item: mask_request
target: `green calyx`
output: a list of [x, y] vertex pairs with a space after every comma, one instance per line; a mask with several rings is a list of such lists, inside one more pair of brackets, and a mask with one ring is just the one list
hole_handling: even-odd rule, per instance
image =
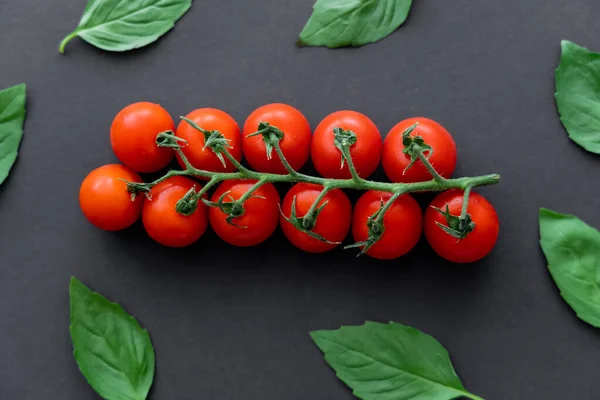
[[261, 121], [258, 126], [258, 130], [253, 133], [248, 135], [247, 137], [251, 137], [255, 136], [262, 135], [266, 148], [266, 153], [267, 159], [271, 160], [273, 150], [279, 143], [284, 137], [284, 132], [275, 126], [272, 125], [267, 122], [263, 122]]
[[[227, 215], [226, 222], [234, 226], [241, 228], [246, 228], [246, 227], [238, 225], [233, 222], [233, 219], [237, 218], [245, 214], [245, 210], [243, 206], [243, 202], [236, 201], [230, 194], [230, 191], [227, 191], [220, 196], [216, 203], [202, 198], [203, 203], [210, 207], [214, 207], [217, 208]], [[230, 201], [224, 201], [227, 197]]]
[[194, 186], [185, 194], [185, 196], [177, 202], [176, 207], [176, 211], [181, 214], [185, 216], [189, 216], [193, 214], [196, 210], [198, 206], [198, 200], [197, 193]]
[[156, 142], [157, 146], [162, 147], [167, 147], [176, 150], [181, 148], [181, 145], [187, 145], [187, 143], [184, 139], [177, 137], [173, 131], [169, 130], [158, 134], [155, 142]]
[[436, 223], [443, 231], [452, 236], [458, 239], [464, 239], [471, 232], [475, 229], [476, 224], [471, 220], [471, 216], [468, 214], [458, 216], [452, 215], [449, 211], [448, 205], [447, 204], [445, 210], [440, 209], [436, 207], [431, 207], [433, 208], [444, 216], [446, 220], [447, 226], [437, 222]]
[[334, 144], [336, 148], [340, 151], [341, 155], [341, 168], [343, 168], [346, 160], [349, 156], [349, 152], [347, 152], [343, 149], [348, 149], [357, 142], [357, 136], [353, 131], [349, 130], [345, 130], [341, 128], [334, 128]]
[[322, 198], [322, 196], [315, 201], [307, 213], [302, 217], [297, 217], [297, 201], [296, 196], [294, 196], [292, 202], [290, 217], [285, 216], [282, 211], [281, 213], [284, 219], [290, 223], [297, 229], [305, 233], [309, 236], [322, 242], [330, 244], [339, 244], [339, 242], [334, 242], [330, 241], [313, 231], [316, 224], [316, 221], [319, 215], [327, 205], [327, 201], [323, 202], [320, 206], [316, 206]]
[[405, 173], [409, 168], [413, 166], [416, 161], [419, 160], [424, 153], [427, 153], [427, 160], [433, 154], [433, 150], [431, 146], [427, 144], [421, 136], [411, 136], [412, 132], [418, 127], [418, 122], [407, 129], [402, 135], [404, 148], [403, 153], [410, 156], [411, 160], [404, 170]]
[[383, 235], [385, 231], [385, 227], [382, 221], [382, 218], [385, 213], [387, 209], [385, 203], [381, 200], [381, 205], [377, 212], [376, 212], [368, 218], [367, 224], [368, 230], [368, 237], [366, 240], [349, 245], [344, 247], [344, 249], [356, 248], [360, 248], [361, 250], [357, 255], [357, 257], [361, 256], [367, 253], [371, 247], [379, 241]]
[[[162, 177], [150, 183], [128, 183], [127, 189], [133, 194], [148, 193], [153, 186], [173, 176], [194, 176], [209, 180], [199, 191], [191, 190], [179, 201], [176, 207], [177, 211], [184, 215], [190, 215], [196, 210], [199, 199], [209, 206], [217, 208], [227, 215], [226, 221], [230, 224], [242, 228], [233, 221], [246, 213], [244, 202], [253, 197], [260, 197], [253, 194], [263, 185], [269, 183], [308, 183], [321, 186], [322, 190], [304, 216], [298, 216], [297, 201], [294, 197], [290, 216], [283, 216], [285, 220], [297, 229], [311, 237], [326, 243], [339, 244], [313, 231], [319, 216], [327, 205], [326, 194], [332, 189], [374, 190], [390, 193], [391, 197], [381, 205], [380, 209], [368, 219], [367, 226], [369, 234], [367, 240], [345, 247], [362, 249], [359, 255], [365, 254], [385, 233], [384, 216], [395, 200], [406, 193], [458, 189], [464, 190], [463, 205], [460, 217], [452, 215], [447, 211], [439, 210], [446, 218], [447, 225], [439, 224], [446, 233], [460, 239], [465, 237], [474, 229], [475, 225], [467, 213], [469, 195], [472, 188], [485, 185], [492, 185], [499, 182], [500, 177], [496, 174], [448, 179], [439, 175], [424, 153], [431, 155], [432, 148], [419, 136], [410, 136], [418, 125], [413, 125], [403, 133], [404, 145], [403, 151], [416, 160], [420, 160], [431, 174], [432, 179], [428, 181], [409, 183], [377, 182], [359, 178], [349, 149], [358, 141], [355, 133], [338, 127], [333, 130], [335, 147], [339, 150], [341, 159], [347, 163], [351, 175], [351, 179], [332, 179], [308, 175], [295, 171], [287, 161], [279, 143], [284, 137], [284, 131], [266, 122], [260, 122], [257, 131], [249, 136], [261, 135], [265, 144], [267, 157], [277, 156], [288, 171], [285, 175], [252, 171], [237, 161], [229, 151], [230, 145], [220, 132], [215, 130], [206, 130], [188, 119], [182, 118], [204, 135], [205, 145], [222, 159], [226, 158], [238, 170], [234, 172], [217, 172], [198, 169], [192, 166], [182, 150], [182, 145], [188, 144], [169, 131], [158, 134], [157, 141], [158, 146], [173, 148], [185, 165], [184, 170], [172, 170]], [[254, 180], [254, 184], [246, 193], [236, 200], [227, 191], [214, 203], [203, 198], [209, 189], [221, 182], [234, 179]]]
[[223, 154], [226, 148], [232, 148], [228, 141], [220, 131], [216, 130], [206, 130], [197, 125], [195, 122], [185, 117], [180, 117], [189, 124], [195, 129], [203, 133], [205, 142], [203, 149], [210, 148], [219, 159], [224, 167], [226, 167], [226, 163]]

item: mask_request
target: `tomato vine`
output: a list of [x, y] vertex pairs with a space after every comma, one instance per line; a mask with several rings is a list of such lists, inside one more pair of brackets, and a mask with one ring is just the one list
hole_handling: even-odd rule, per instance
[[[244, 203], [262, 186], [267, 183], [295, 183], [302, 182], [316, 184], [322, 186], [322, 191], [304, 216], [298, 217], [294, 205], [290, 217], [286, 219], [297, 229], [316, 239], [326, 241], [323, 237], [312, 231], [319, 214], [328, 203], [318, 206], [328, 192], [334, 189], [372, 190], [388, 192], [393, 195], [368, 220], [369, 235], [367, 240], [347, 246], [346, 248], [361, 247], [359, 255], [367, 252], [381, 237], [384, 231], [383, 217], [394, 201], [403, 195], [411, 192], [440, 191], [451, 189], [464, 190], [463, 205], [460, 215], [453, 215], [446, 211], [439, 210], [445, 217], [447, 224], [440, 226], [446, 233], [459, 239], [465, 238], [476, 226], [467, 212], [470, 193], [473, 187], [496, 184], [501, 179], [498, 174], [456, 178], [445, 178], [439, 174], [429, 160], [433, 149], [419, 136], [410, 136], [418, 124], [414, 124], [403, 132], [403, 152], [411, 157], [411, 162], [406, 169], [410, 168], [415, 162], [420, 161], [427, 169], [433, 178], [428, 181], [408, 183], [393, 183], [373, 181], [361, 178], [356, 171], [350, 152], [351, 146], [356, 143], [356, 134], [352, 131], [339, 128], [334, 128], [334, 144], [340, 152], [341, 167], [347, 162], [351, 175], [351, 179], [333, 179], [307, 175], [293, 169], [282, 152], [280, 142], [284, 136], [284, 132], [275, 126], [264, 122], [260, 122], [257, 131], [250, 136], [262, 135], [266, 148], [267, 158], [278, 156], [287, 171], [287, 174], [264, 173], [251, 170], [243, 165], [230, 154], [228, 141], [219, 130], [205, 130], [186, 117], [180, 117], [204, 135], [205, 145], [213, 151], [225, 166], [225, 158], [236, 167], [236, 172], [215, 172], [194, 168], [181, 149], [188, 143], [171, 131], [165, 131], [158, 134], [156, 140], [157, 146], [172, 148], [181, 159], [185, 167], [183, 170], [172, 170], [157, 180], [148, 183], [138, 182], [127, 182], [127, 187], [133, 198], [141, 193], [150, 196], [151, 188], [172, 176], [194, 176], [208, 179], [207, 183], [198, 191], [194, 186], [177, 202], [176, 211], [184, 215], [191, 215], [196, 209], [200, 200], [209, 206], [218, 208], [227, 215], [227, 222], [234, 225], [232, 220], [244, 214]], [[203, 196], [219, 182], [241, 178], [257, 181], [243, 196], [236, 200], [226, 192], [215, 202], [208, 201]]]

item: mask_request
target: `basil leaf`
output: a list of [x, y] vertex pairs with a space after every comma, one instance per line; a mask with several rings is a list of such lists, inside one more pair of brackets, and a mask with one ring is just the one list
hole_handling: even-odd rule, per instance
[[406, 21], [412, 4], [412, 0], [317, 0], [314, 6], [314, 11], [300, 34], [297, 44], [301, 46], [326, 46], [330, 48], [337, 48], [347, 46], [356, 47], [375, 42], [389, 35]]
[[25, 116], [26, 90], [26, 85], [23, 83], [0, 91], [0, 185], [5, 181], [18, 155], [18, 149], [23, 136], [23, 127]]
[[591, 52], [586, 49], [568, 41], [562, 41], [562, 53], [559, 66], [555, 74], [556, 88], [555, 99], [562, 123], [572, 140], [590, 152], [600, 154], [600, 54]]
[[565, 301], [570, 305], [580, 319], [596, 327], [600, 327], [600, 232], [574, 216], [562, 214], [543, 208], [539, 211], [540, 243], [548, 263], [548, 268]]
[[118, 304], [111, 302], [101, 295], [90, 290], [73, 276], [70, 285], [70, 329], [74, 350], [74, 355], [80, 370], [97, 393], [107, 400], [142, 400], [146, 398], [153, 381], [155, 362], [155, 354], [148, 332]]
[[66, 37], [60, 44], [59, 51], [63, 53], [67, 43], [77, 35], [89, 43], [101, 49], [111, 51], [125, 51], [145, 46], [153, 42], [173, 28], [175, 22], [185, 14], [191, 6], [191, 0], [89, 0], [77, 29]]
[[356, 396], [365, 400], [442, 400], [463, 397], [480, 400], [481, 398], [466, 391], [454, 370], [447, 352], [443, 346], [434, 338], [415, 329], [398, 323], [385, 324], [367, 321], [363, 326], [344, 326], [338, 330], [326, 331], [315, 331], [310, 334], [312, 338], [325, 355], [325, 359], [336, 372], [338, 377], [351, 388]]

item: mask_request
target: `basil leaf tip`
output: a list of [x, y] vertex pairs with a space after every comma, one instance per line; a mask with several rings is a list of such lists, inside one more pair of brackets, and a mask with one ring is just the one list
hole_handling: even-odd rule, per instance
[[436, 339], [414, 328], [393, 322], [386, 324], [367, 321], [363, 326], [344, 326], [336, 330], [322, 330], [310, 332], [310, 336], [325, 356], [325, 360], [335, 371], [338, 377], [351, 388], [356, 396], [364, 400], [403, 399], [436, 400], [447, 400], [462, 397], [478, 400], [482, 399], [466, 390], [454, 370], [448, 352]]
[[555, 80], [556, 88], [555, 99], [561, 121], [571, 140], [590, 152], [600, 154], [600, 54], [592, 52], [569, 41], [563, 40], [561, 44], [562, 51], [559, 65], [555, 72]]
[[412, 0], [317, 0], [313, 8], [313, 12], [300, 34], [297, 42], [297, 46], [326, 46], [330, 48], [336, 48], [348, 46], [357, 47], [378, 41], [389, 35], [405, 22], [409, 14], [412, 4]]
[[108, 300], [98, 293], [92, 291], [73, 276], [70, 282], [70, 331], [74, 349], [74, 356], [80, 370], [94, 390], [103, 398], [109, 400], [145, 400], [153, 381], [155, 365], [155, 354], [148, 332], [140, 326], [138, 322], [119, 305]]
[[563, 298], [580, 319], [595, 327], [600, 327], [600, 232], [572, 215], [560, 213], [542, 208], [539, 213], [540, 244], [548, 264], [548, 269]]
[[0, 186], [5, 181], [17, 158], [19, 146], [22, 140], [23, 134], [23, 128], [26, 112], [25, 108], [26, 102], [26, 85], [22, 83], [0, 91]]
[[193, 0], [89, 0], [76, 30], [65, 37], [59, 47], [59, 53], [63, 53], [68, 42], [78, 36], [87, 42], [103, 50], [120, 52], [142, 47], [152, 43], [174, 27], [175, 22], [185, 14], [191, 6]]

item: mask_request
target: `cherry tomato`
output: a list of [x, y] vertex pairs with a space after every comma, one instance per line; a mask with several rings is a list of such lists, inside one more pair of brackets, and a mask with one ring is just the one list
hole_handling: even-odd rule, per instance
[[311, 149], [311, 157], [314, 165], [320, 175], [327, 178], [346, 179], [351, 177], [347, 162], [341, 168], [341, 153], [334, 143], [334, 128], [339, 128], [350, 130], [356, 134], [357, 140], [355, 144], [351, 146], [350, 153], [358, 174], [361, 178], [366, 178], [374, 172], [378, 165], [381, 157], [382, 141], [379, 130], [370, 118], [360, 113], [353, 111], [339, 111], [331, 114], [321, 121], [314, 133]]
[[[328, 192], [317, 206], [322, 206], [326, 201], [327, 204], [318, 216], [312, 231], [331, 242], [341, 242], [349, 233], [352, 209], [350, 201], [344, 192], [338, 188]], [[322, 186], [304, 183], [298, 183], [292, 187], [285, 197], [282, 207], [282, 212], [288, 219], [291, 215], [292, 205], [294, 197], [296, 198], [296, 217], [304, 217], [322, 190]], [[337, 244], [323, 242], [299, 230], [281, 215], [280, 220], [283, 232], [290, 242], [302, 250], [313, 253], [321, 253], [334, 248]]]
[[[211, 226], [218, 236], [229, 244], [242, 247], [253, 246], [263, 242], [272, 235], [279, 222], [279, 209], [280, 197], [276, 189], [271, 183], [266, 183], [255, 191], [249, 199], [245, 201], [243, 206], [245, 211], [242, 216], [233, 218], [231, 222], [238, 226], [232, 225], [225, 220], [229, 216], [216, 207], [209, 207], [209, 218]], [[233, 180], [222, 183], [213, 194], [211, 201], [216, 203], [223, 194], [227, 193], [224, 201], [238, 200], [257, 182], [250, 180]]]
[[116, 231], [124, 229], [130, 226], [138, 220], [140, 216], [143, 202], [143, 196], [138, 196], [132, 201], [131, 194], [127, 189], [127, 185], [123, 180], [131, 182], [142, 182], [141, 177], [128, 167], [118, 164], [110, 164], [98, 168], [91, 172], [83, 181], [80, 188], [79, 197], [80, 206], [84, 214], [91, 223], [101, 229], [109, 231]]
[[470, 194], [467, 212], [475, 224], [475, 229], [462, 239], [458, 239], [445, 232], [437, 223], [448, 226], [447, 218], [433, 207], [446, 211], [446, 204], [451, 215], [460, 216], [463, 199], [463, 192], [459, 190], [450, 190], [441, 194], [433, 200], [425, 215], [425, 234], [428, 241], [436, 253], [447, 260], [458, 263], [467, 263], [479, 260], [491, 252], [495, 245], [499, 234], [499, 221], [494, 207], [482, 196], [474, 192]]
[[115, 154], [120, 161], [136, 171], [144, 173], [156, 172], [166, 167], [174, 157], [174, 153], [172, 149], [160, 147], [156, 144], [157, 135], [162, 132], [175, 129], [174, 123], [168, 112], [159, 105], [147, 102], [139, 102], [127, 106], [117, 114], [111, 126], [110, 135], [112, 148]]
[[[423, 227], [422, 212], [417, 202], [410, 195], [405, 194], [394, 201], [385, 214], [383, 220], [384, 232], [379, 240], [365, 253], [374, 258], [386, 260], [397, 258], [404, 255], [414, 248], [420, 239]], [[352, 230], [355, 241], [360, 243], [368, 238], [369, 231], [368, 224], [369, 218], [379, 210], [382, 204], [388, 201], [391, 197], [390, 193], [370, 190], [363, 194], [358, 201], [354, 210]]]
[[306, 118], [298, 109], [285, 104], [276, 103], [263, 106], [257, 109], [247, 118], [243, 130], [243, 153], [248, 163], [253, 169], [262, 172], [281, 174], [287, 174], [286, 170], [278, 156], [273, 149], [271, 160], [267, 158], [266, 148], [262, 135], [247, 137], [257, 131], [260, 122], [266, 122], [280, 129], [284, 134], [284, 138], [279, 142], [282, 152], [293, 169], [298, 170], [306, 163], [309, 157], [311, 136], [311, 128]]
[[[187, 145], [182, 145], [182, 150], [184, 154], [195, 168], [209, 171], [220, 172], [231, 172], [235, 170], [235, 166], [228, 160], [224, 157], [226, 164], [225, 168], [221, 161], [213, 151], [208, 147], [204, 149], [205, 141], [204, 134], [194, 128], [187, 121], [182, 121], [179, 125], [177, 129], [176, 135], [181, 138], [187, 141]], [[189, 113], [186, 117], [194, 122], [203, 129], [208, 130], [219, 130], [227, 140], [230, 146], [228, 150], [237, 161], [241, 161], [242, 157], [241, 134], [240, 129], [236, 121], [228, 114], [220, 110], [212, 108], [201, 108]], [[177, 156], [178, 162], [183, 169], [185, 166], [178, 154]]]
[[426, 144], [432, 147], [432, 153], [424, 152], [430, 162], [438, 173], [445, 178], [450, 178], [455, 170], [457, 159], [457, 151], [455, 142], [449, 132], [442, 126], [436, 122], [426, 118], [419, 117], [404, 120], [393, 127], [384, 140], [382, 162], [385, 173], [392, 182], [419, 182], [432, 180], [432, 176], [421, 161], [416, 161], [408, 170], [404, 171], [411, 161], [410, 155], [403, 153], [404, 148], [402, 134], [415, 123], [419, 124], [410, 136], [419, 136], [423, 138]]
[[200, 191], [200, 185], [191, 179], [179, 176], [169, 178], [152, 188], [150, 195], [144, 202], [142, 213], [142, 221], [146, 231], [155, 241], [169, 247], [183, 247], [193, 244], [204, 234], [208, 225], [207, 206], [199, 200], [197, 210], [188, 216], [182, 215], [176, 211], [177, 202], [194, 186]]

